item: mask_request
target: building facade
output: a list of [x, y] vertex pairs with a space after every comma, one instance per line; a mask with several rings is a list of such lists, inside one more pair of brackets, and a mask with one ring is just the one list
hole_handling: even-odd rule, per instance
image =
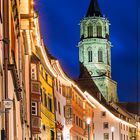
[[89, 78], [81, 68], [81, 78], [75, 81], [68, 77], [63, 70], [58, 60], [54, 59], [49, 53], [41, 37], [39, 19], [38, 15], [34, 9], [34, 0], [0, 0], [0, 128], [1, 132], [0, 135], [2, 140], [6, 139], [7, 140], [86, 140], [90, 137], [90, 140], [132, 140], [130, 139], [139, 140], [140, 132], [140, 125], [138, 121], [136, 123], [135, 115], [130, 114], [117, 104], [112, 103], [118, 101], [117, 97], [116, 82], [111, 79], [111, 44], [109, 40], [109, 21], [101, 15], [97, 0], [91, 0], [91, 2], [86, 17], [81, 22], [81, 40], [79, 44], [80, 61], [87, 69], [90, 74]]

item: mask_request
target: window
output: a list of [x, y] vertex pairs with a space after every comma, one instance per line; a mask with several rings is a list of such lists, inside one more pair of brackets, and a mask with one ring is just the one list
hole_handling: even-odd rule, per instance
[[101, 117], [105, 117], [106, 116], [106, 112], [104, 111], [101, 112]]
[[104, 140], [109, 140], [109, 133], [104, 133]]
[[52, 130], [50, 130], [51, 134], [51, 140], [54, 140], [54, 131]]
[[37, 71], [36, 64], [31, 64], [31, 80], [37, 80]]
[[59, 114], [61, 114], [61, 110], [60, 103], [58, 100], [58, 108]]
[[103, 62], [103, 55], [102, 50], [99, 50], [98, 53], [98, 62]]
[[41, 65], [40, 70], [42, 77], [43, 75], [43, 67]]
[[40, 88], [41, 98], [41, 103], [43, 100], [42, 88]]
[[102, 27], [99, 25], [97, 25], [97, 37], [102, 37]]
[[37, 102], [32, 102], [32, 115], [37, 115]]
[[52, 111], [52, 100], [49, 96], [48, 98], [48, 108], [51, 113]]
[[87, 29], [88, 29], [88, 37], [93, 37], [93, 28], [90, 24]]
[[45, 79], [47, 83], [48, 81], [48, 75], [49, 74], [45, 73]]
[[109, 126], [108, 122], [104, 122], [103, 124], [103, 128], [106, 129], [110, 128], [109, 127]]
[[88, 52], [88, 62], [92, 62], [92, 51], [90, 49]]
[[44, 104], [46, 108], [47, 106], [47, 96], [45, 92], [44, 94]]
[[109, 55], [109, 51], [107, 49], [107, 64], [110, 65]]
[[123, 140], [123, 134], [121, 134], [121, 140]]
[[128, 140], [128, 134], [126, 137], [126, 140]]
[[78, 117], [76, 115], [76, 124], [78, 127]]
[[78, 98], [76, 94], [76, 103], [78, 103]]
[[81, 119], [79, 117], [79, 127], [81, 127]]
[[73, 114], [73, 123], [75, 123], [75, 114]]
[[125, 123], [123, 126], [123, 127], [125, 131]]

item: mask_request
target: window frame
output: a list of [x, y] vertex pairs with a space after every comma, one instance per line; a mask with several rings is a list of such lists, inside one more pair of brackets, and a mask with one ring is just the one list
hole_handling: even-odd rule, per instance
[[92, 50], [88, 50], [88, 62], [92, 62], [93, 60], [93, 55]]
[[[32, 101], [32, 115], [37, 116], [38, 114], [38, 103], [36, 101]], [[33, 112], [33, 108], [35, 108], [34, 112], [35, 110], [35, 113], [33, 113]], [[35, 105], [33, 107], [33, 102]]]
[[[103, 129], [109, 129], [109, 123], [108, 122], [104, 122], [103, 125]], [[107, 128], [106, 126], [107, 124]]]
[[[109, 140], [109, 133], [104, 133], [104, 140]], [[107, 139], [106, 137], [107, 135]]]
[[102, 49], [99, 49], [98, 52], [98, 62], [103, 62], [103, 53]]
[[97, 25], [97, 37], [102, 37], [102, 26], [101, 25]]
[[93, 37], [93, 26], [92, 25], [88, 25], [87, 30], [88, 37]]

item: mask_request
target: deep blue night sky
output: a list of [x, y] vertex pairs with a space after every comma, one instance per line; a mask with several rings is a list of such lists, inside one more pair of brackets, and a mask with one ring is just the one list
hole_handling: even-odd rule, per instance
[[[140, 90], [140, 82], [138, 85], [138, 75], [140, 68], [138, 71], [138, 52], [140, 52], [138, 46], [139, 41], [138, 38], [138, 26], [140, 27], [140, 22], [138, 22], [138, 18], [137, 13], [138, 13], [137, 6], [139, 0], [99, 0], [100, 8], [103, 14], [109, 19], [111, 24], [110, 29], [110, 39], [113, 45], [112, 52], [112, 75], [114, 80], [118, 82], [118, 93], [120, 101], [137, 101], [137, 96], [139, 92], [137, 86]], [[79, 54], [78, 50], [77, 45], [79, 41], [79, 36], [80, 32], [79, 30], [80, 26], [79, 25], [80, 21], [85, 15], [87, 11], [90, 0], [36, 0], [36, 10], [39, 12], [41, 28], [41, 33], [45, 43], [50, 53], [58, 59], [62, 65], [63, 69], [65, 70], [68, 75], [74, 78], [78, 77], [79, 73], [79, 65], [78, 54]], [[140, 95], [139, 96], [139, 102], [140, 100]]]

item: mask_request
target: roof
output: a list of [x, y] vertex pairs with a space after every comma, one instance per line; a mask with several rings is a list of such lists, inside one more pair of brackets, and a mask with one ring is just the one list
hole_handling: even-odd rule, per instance
[[98, 5], [98, 0], [91, 0], [89, 7], [87, 12], [86, 17], [98, 16], [102, 16], [102, 14], [100, 10], [99, 3]]
[[130, 113], [140, 116], [140, 102], [122, 102], [124, 103], [120, 102], [122, 103], [117, 103], [123, 107]]
[[[100, 92], [98, 88], [93, 80], [86, 67], [81, 63], [80, 64], [80, 75], [76, 82], [76, 83], [78, 86], [83, 92], [86, 91], [101, 104], [114, 114], [115, 116], [120, 117], [120, 116], [124, 119], [122, 120], [126, 120], [126, 116], [123, 114], [118, 110], [111, 105], [111, 103], [106, 101], [106, 100]], [[129, 116], [131, 118], [132, 116], [126, 112]]]

